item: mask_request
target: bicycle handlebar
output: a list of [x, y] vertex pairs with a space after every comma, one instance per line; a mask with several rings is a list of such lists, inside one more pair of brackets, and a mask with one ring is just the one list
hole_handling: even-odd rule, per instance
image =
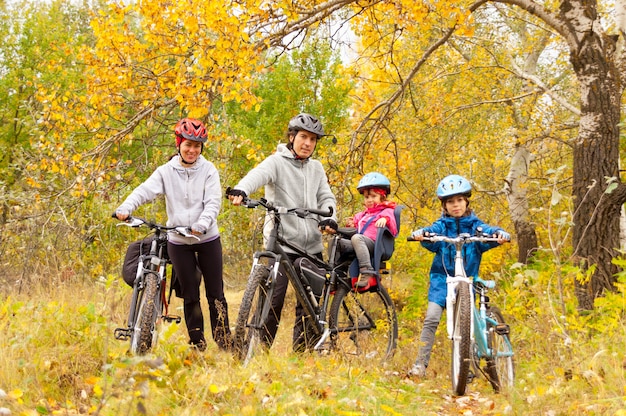
[[[276, 206], [271, 202], [263, 198], [257, 200], [247, 197], [242, 200], [242, 205], [248, 208], [254, 208], [261, 206], [268, 211], [272, 211], [278, 214], [294, 214], [301, 218], [305, 218], [311, 215], [318, 215], [324, 217], [331, 217], [334, 211], [332, 207], [329, 207], [325, 210], [301, 207], [295, 208], [289, 208]], [[230, 190], [229, 187], [226, 191], [227, 197]]]
[[[422, 241], [439, 242], [444, 242], [454, 244], [460, 243], [462, 244], [474, 242], [498, 242], [500, 238], [487, 235], [483, 234], [484, 235], [472, 236], [467, 233], [462, 233], [455, 237], [450, 237], [436, 234], [432, 233], [425, 233], [422, 238]], [[407, 237], [407, 241], [420, 241], [415, 239], [411, 236]]]
[[[192, 233], [190, 227], [184, 226], [169, 226], [161, 225], [156, 223], [139, 217], [134, 217], [130, 216], [123, 220], [115, 226], [127, 226], [131, 227], [136, 228], [143, 226], [147, 227], [152, 230], [157, 230], [167, 232], [176, 232], [176, 233], [186, 237], [191, 237], [200, 240], [200, 238]], [[117, 219], [116, 213], [112, 213], [112, 217]]]

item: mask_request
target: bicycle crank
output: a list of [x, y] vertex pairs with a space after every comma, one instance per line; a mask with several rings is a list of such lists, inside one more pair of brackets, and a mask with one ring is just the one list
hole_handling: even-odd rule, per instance
[[495, 332], [499, 335], [508, 335], [510, 332], [510, 328], [508, 324], [504, 323], [498, 323], [495, 328]]
[[115, 328], [114, 333], [115, 339], [120, 340], [127, 340], [131, 337], [133, 330], [130, 328]]
[[176, 315], [165, 315], [161, 317], [163, 318], [162, 319], [168, 322], [174, 322], [178, 324], [182, 321], [181, 317]]

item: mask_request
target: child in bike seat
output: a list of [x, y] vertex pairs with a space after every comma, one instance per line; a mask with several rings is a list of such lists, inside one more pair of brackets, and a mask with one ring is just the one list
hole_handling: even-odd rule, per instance
[[373, 269], [371, 256], [373, 255], [378, 228], [387, 227], [395, 237], [398, 232], [394, 211], [396, 203], [392, 201], [388, 201], [387, 197], [390, 192], [390, 180], [379, 172], [370, 172], [363, 176], [357, 186], [357, 190], [363, 195], [365, 208], [363, 211], [357, 213], [351, 218], [347, 220], [347, 226], [356, 228], [358, 232], [351, 237], [351, 243], [359, 264], [359, 278], [356, 284], [357, 289], [367, 289], [370, 284], [370, 279], [379, 272]]
[[462, 176], [456, 175], [448, 175], [439, 184], [436, 193], [441, 202], [443, 211], [441, 217], [431, 225], [412, 232], [411, 239], [421, 241], [422, 246], [435, 254], [430, 271], [430, 278], [428, 294], [428, 304], [420, 339], [420, 346], [417, 359], [410, 371], [409, 375], [421, 377], [425, 376], [435, 338], [436, 331], [446, 304], [447, 285], [446, 280], [447, 275], [454, 275], [454, 265], [455, 249], [453, 245], [448, 243], [423, 241], [423, 237], [429, 233], [451, 237], [455, 237], [462, 233], [467, 233], [473, 236], [477, 234], [477, 229], [482, 228], [481, 232], [499, 238], [498, 242], [488, 243], [474, 243], [464, 246], [463, 255], [467, 276], [477, 276], [483, 252], [510, 240], [510, 235], [500, 228], [488, 225], [482, 222], [469, 207], [472, 188], [470, 182]]

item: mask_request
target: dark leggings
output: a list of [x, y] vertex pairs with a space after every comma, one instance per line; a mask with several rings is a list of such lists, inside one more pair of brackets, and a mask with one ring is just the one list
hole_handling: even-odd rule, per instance
[[224, 295], [223, 280], [223, 266], [221, 241], [219, 237], [217, 239], [203, 243], [187, 245], [179, 245], [168, 242], [168, 253], [175, 271], [181, 290], [180, 294], [184, 300], [184, 312], [185, 320], [190, 339], [190, 343], [195, 344], [205, 342], [204, 331], [204, 322], [200, 302], [200, 285], [203, 277], [209, 309], [211, 328], [213, 337], [218, 346], [222, 348], [228, 348], [230, 334], [227, 303]]
[[[268, 347], [272, 345], [278, 329], [278, 325], [280, 320], [289, 280], [282, 264], [279, 268], [278, 276], [276, 280], [271, 304], [272, 308], [267, 319], [263, 338], [265, 343]], [[307, 348], [312, 346], [311, 343], [312, 339], [311, 334], [304, 331], [305, 315], [303, 306], [297, 301], [295, 309], [295, 319], [292, 342], [294, 351], [301, 352]], [[296, 255], [288, 254], [290, 260], [293, 262], [299, 257]], [[315, 256], [322, 258], [321, 252]]]

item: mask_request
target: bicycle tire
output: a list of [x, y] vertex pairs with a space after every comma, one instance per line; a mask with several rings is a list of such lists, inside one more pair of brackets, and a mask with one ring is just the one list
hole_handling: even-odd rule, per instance
[[[488, 344], [492, 351], [493, 357], [486, 360], [486, 373], [490, 383], [496, 393], [513, 386], [515, 375], [513, 355], [510, 339], [508, 334], [501, 334], [496, 331], [496, 327], [492, 324], [488, 322], [487, 326], [488, 334]], [[494, 320], [499, 324], [506, 324], [503, 316], [498, 307], [491, 307], [488, 312], [488, 316]]]
[[345, 356], [355, 356], [360, 358], [377, 359], [382, 363], [390, 359], [394, 354], [397, 342], [398, 332], [397, 318], [394, 305], [387, 291], [382, 285], [365, 292], [356, 292], [344, 285], [340, 285], [333, 296], [330, 311], [331, 346], [333, 350], [341, 352]]
[[140, 295], [137, 312], [135, 316], [135, 324], [131, 338], [131, 353], [138, 355], [143, 355], [149, 351], [156, 343], [158, 332], [156, 328], [156, 322], [158, 318], [158, 313], [159, 277], [157, 273], [152, 271], [146, 273], [143, 277], [144, 287]]
[[465, 282], [459, 282], [456, 288], [457, 294], [453, 312], [452, 353], [451, 375], [453, 392], [459, 396], [464, 395], [466, 389], [471, 361], [471, 340], [470, 336], [471, 324], [471, 302], [469, 288], [469, 284]]
[[267, 318], [262, 318], [263, 311], [270, 307], [271, 298], [271, 294], [273, 290], [273, 283], [269, 288], [266, 284], [269, 274], [268, 268], [262, 265], [257, 265], [252, 271], [249, 277], [242, 299], [236, 323], [233, 340], [235, 356], [238, 360], [242, 361], [244, 366], [248, 364], [258, 348], [262, 343], [261, 334], [264, 324], [260, 321]]

